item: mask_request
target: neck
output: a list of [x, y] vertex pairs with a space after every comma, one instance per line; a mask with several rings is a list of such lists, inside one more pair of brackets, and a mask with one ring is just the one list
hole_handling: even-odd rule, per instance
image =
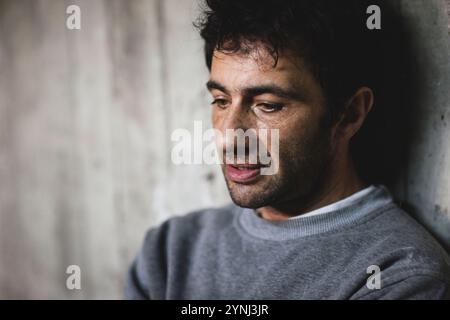
[[328, 178], [323, 187], [314, 194], [308, 197], [308, 199], [303, 198], [274, 206], [268, 206], [257, 209], [257, 211], [263, 219], [276, 221], [285, 220], [312, 211], [336, 202], [352, 195], [368, 186], [358, 175], [353, 162], [349, 159], [346, 163], [337, 170], [336, 169], [332, 170], [335, 174]]

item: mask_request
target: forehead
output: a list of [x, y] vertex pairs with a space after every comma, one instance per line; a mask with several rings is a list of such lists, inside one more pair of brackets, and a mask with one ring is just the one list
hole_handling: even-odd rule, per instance
[[211, 79], [219, 82], [225, 85], [231, 85], [235, 87], [252, 85], [273, 84], [286, 85], [284, 86], [311, 85], [314, 81], [312, 75], [306, 66], [303, 60], [299, 58], [295, 58], [291, 55], [281, 53], [275, 65], [275, 58], [266, 50], [262, 49], [255, 49], [248, 53], [228, 53], [215, 50], [213, 57], [211, 68]]

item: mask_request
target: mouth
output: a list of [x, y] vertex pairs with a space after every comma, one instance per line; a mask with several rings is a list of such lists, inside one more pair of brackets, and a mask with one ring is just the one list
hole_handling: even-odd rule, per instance
[[226, 165], [225, 169], [226, 175], [230, 180], [236, 183], [243, 184], [247, 184], [253, 182], [260, 176], [262, 165], [249, 165], [246, 164], [242, 165]]

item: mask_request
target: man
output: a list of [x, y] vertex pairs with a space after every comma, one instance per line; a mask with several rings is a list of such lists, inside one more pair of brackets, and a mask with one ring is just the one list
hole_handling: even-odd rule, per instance
[[387, 188], [379, 183], [372, 173], [377, 171], [379, 163], [363, 164], [358, 142], [372, 112], [379, 107], [375, 90], [380, 81], [373, 59], [380, 51], [380, 33], [368, 30], [365, 24], [367, 4], [362, 1], [284, 0], [245, 1], [239, 0], [208, 0], [203, 16], [197, 25], [205, 42], [205, 54], [210, 76], [207, 86], [213, 98], [213, 127], [221, 132], [231, 129], [278, 129], [279, 135], [278, 167], [274, 175], [261, 175], [262, 164], [225, 163], [222, 168], [233, 204], [223, 208], [198, 211], [183, 217], [173, 218], [147, 233], [143, 247], [130, 269], [126, 296], [137, 299], [447, 299], [450, 289], [450, 265], [448, 256], [432, 237], [406, 213], [395, 204]]

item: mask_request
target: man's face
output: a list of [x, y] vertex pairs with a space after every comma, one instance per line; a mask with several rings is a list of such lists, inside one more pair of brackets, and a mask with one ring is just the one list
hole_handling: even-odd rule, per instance
[[[329, 163], [332, 159], [331, 129], [322, 125], [326, 111], [325, 100], [320, 86], [311, 73], [301, 61], [280, 54], [277, 64], [274, 68], [274, 60], [263, 48], [250, 54], [229, 54], [216, 51], [213, 58], [208, 87], [213, 97], [213, 127], [224, 134], [227, 129], [242, 129], [269, 130], [279, 129], [279, 171], [273, 175], [261, 175], [259, 166], [236, 165], [224, 163], [222, 168], [231, 197], [237, 205], [250, 208], [259, 208], [267, 206], [282, 206], [290, 202], [306, 201], [323, 186]], [[269, 143], [264, 143], [270, 153], [270, 139], [266, 139]], [[278, 161], [272, 154], [273, 161]], [[222, 151], [225, 155], [225, 144]]]

